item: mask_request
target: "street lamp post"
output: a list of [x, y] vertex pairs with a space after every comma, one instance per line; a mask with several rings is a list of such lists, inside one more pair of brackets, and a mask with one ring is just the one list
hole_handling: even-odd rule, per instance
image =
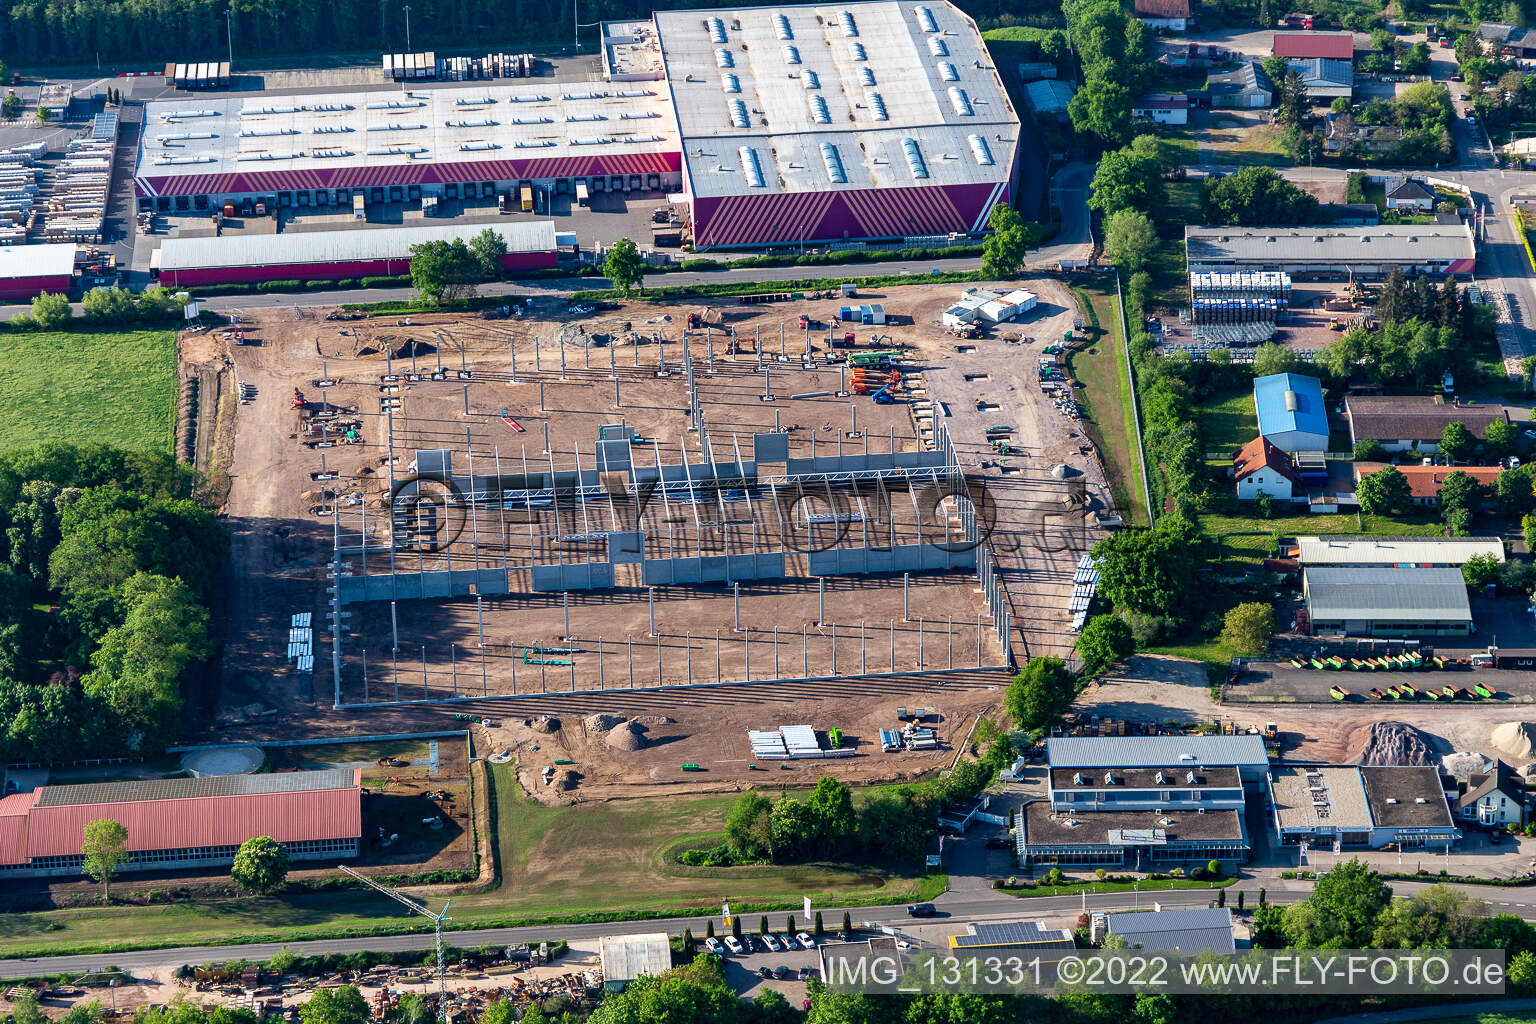
[[229, 62], [232, 67], [233, 61], [232, 32], [232, 7], [226, 10], [226, 21], [228, 50]]
[[410, 19], [411, 5], [405, 5], [403, 9], [405, 17], [406, 52], [412, 52], [411, 46], [410, 29]]

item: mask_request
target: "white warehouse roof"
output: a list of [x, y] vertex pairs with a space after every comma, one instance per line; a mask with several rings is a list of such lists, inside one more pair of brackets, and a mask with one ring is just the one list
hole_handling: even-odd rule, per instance
[[1389, 537], [1312, 536], [1297, 538], [1300, 562], [1307, 566], [1426, 565], [1462, 565], [1475, 556], [1489, 555], [1501, 563], [1505, 561], [1503, 542], [1499, 537]]
[[522, 221], [502, 224], [472, 224], [423, 227], [318, 231], [292, 231], [274, 235], [235, 236], [165, 239], [160, 250], [160, 271], [299, 264], [319, 264], [407, 257], [412, 246], [434, 241], [468, 240], [487, 228], [502, 236], [510, 253], [555, 252], [556, 242], [553, 221]]
[[1470, 225], [1453, 225], [1391, 225], [1364, 227], [1317, 226], [1313, 227], [1233, 227], [1187, 226], [1185, 232], [1188, 263], [1192, 269], [1204, 264], [1305, 264], [1393, 262], [1407, 264], [1476, 259]]
[[670, 940], [665, 932], [602, 936], [600, 940], [600, 959], [605, 984], [631, 981], [642, 976], [657, 977], [671, 968]]
[[692, 193], [704, 197], [833, 191], [994, 182], [1008, 178], [1019, 138], [1020, 124], [974, 22], [949, 2], [917, 4], [876, 0], [846, 4], [658, 12], [654, 14]]
[[1048, 761], [1052, 768], [1107, 767], [1146, 767], [1165, 768], [1171, 765], [1189, 764], [1196, 765], [1268, 766], [1268, 758], [1261, 736], [1249, 734], [1230, 736], [1062, 737], [1047, 738]]
[[39, 277], [72, 276], [75, 264], [76, 246], [73, 242], [30, 245], [7, 245], [0, 248], [0, 279], [7, 280]]

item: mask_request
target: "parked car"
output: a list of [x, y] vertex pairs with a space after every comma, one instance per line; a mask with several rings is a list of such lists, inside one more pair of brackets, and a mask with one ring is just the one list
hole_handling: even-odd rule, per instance
[[740, 955], [743, 951], [743, 947], [740, 941], [733, 936], [727, 936], [724, 940], [727, 949], [733, 954]]
[[772, 972], [768, 967], [762, 966], [757, 969], [757, 974], [761, 977], [765, 979], [772, 977]]
[[749, 935], [742, 935], [741, 941], [745, 953], [750, 954], [756, 951], [754, 942]]
[[995, 836], [989, 838], [985, 844], [986, 848], [991, 849], [1005, 849], [1012, 848], [1014, 844], [1011, 838], [1006, 836]]
[[789, 975], [790, 971], [785, 965], [779, 965], [773, 969], [772, 974], [775, 979], [784, 979]]
[[795, 941], [791, 935], [786, 932], [778, 936], [779, 941], [784, 951], [790, 951], [795, 949], [796, 945]]
[[936, 907], [931, 903], [921, 903], [908, 906], [907, 913], [912, 917], [931, 917], [936, 915]]
[[816, 941], [807, 933], [802, 931], [795, 936], [801, 948], [808, 950], [816, 948]]
[[721, 942], [716, 938], [712, 936], [705, 939], [706, 950], [711, 953], [718, 955], [722, 952]]
[[1490, 833], [1489, 840], [1492, 845], [1498, 845], [1503, 842], [1505, 834], [1503, 830], [1495, 829]]
[[802, 981], [808, 980], [816, 974], [816, 969], [809, 965], [803, 965], [799, 970], [798, 975], [798, 979]]
[[770, 933], [762, 936], [762, 941], [769, 951], [776, 952], [780, 951], [781, 947], [776, 937]]

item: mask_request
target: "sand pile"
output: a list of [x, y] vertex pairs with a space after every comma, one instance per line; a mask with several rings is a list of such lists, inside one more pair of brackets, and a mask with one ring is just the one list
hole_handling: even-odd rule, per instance
[[674, 724], [674, 720], [666, 715], [653, 714], [649, 715], [637, 716], [631, 721], [643, 726], [652, 727]]
[[558, 731], [560, 727], [560, 723], [558, 719], [548, 715], [537, 718], [530, 723], [530, 727], [535, 731], [544, 734], [552, 734]]
[[1493, 746], [1519, 760], [1529, 760], [1536, 754], [1536, 724], [1526, 722], [1513, 721], [1500, 724], [1492, 730], [1491, 738]]
[[625, 720], [623, 716], [605, 713], [596, 713], [584, 718], [584, 725], [589, 734], [605, 733], [624, 722]]
[[1471, 774], [1485, 772], [1491, 763], [1483, 754], [1467, 751], [1459, 751], [1445, 755], [1442, 759], [1442, 769], [1460, 781], [1467, 781]]
[[1366, 765], [1390, 766], [1407, 765], [1427, 765], [1432, 763], [1433, 749], [1427, 736], [1415, 727], [1402, 722], [1384, 721], [1361, 727], [1353, 731], [1350, 737], [1349, 750], [1358, 752], [1348, 762]]
[[576, 771], [567, 768], [558, 770], [553, 777], [551, 784], [552, 788], [561, 791], [568, 791], [576, 788], [582, 776]]
[[632, 722], [622, 722], [609, 730], [605, 736], [605, 741], [608, 746], [617, 750], [630, 751], [638, 750], [644, 747], [646, 743], [641, 727]]

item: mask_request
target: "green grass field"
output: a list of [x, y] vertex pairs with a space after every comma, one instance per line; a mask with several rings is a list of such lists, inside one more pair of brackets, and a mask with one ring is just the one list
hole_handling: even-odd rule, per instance
[[1194, 408], [1202, 442], [1207, 452], [1221, 453], [1225, 458], [1259, 435], [1254, 398], [1251, 390], [1242, 390], [1219, 401], [1202, 403]]
[[[451, 912], [456, 927], [501, 926], [598, 917], [655, 916], [714, 910], [726, 899], [742, 912], [798, 909], [805, 894], [820, 906], [881, 904], [933, 898], [947, 886], [947, 876], [833, 864], [699, 868], [676, 864], [672, 851], [717, 843], [734, 795], [651, 798], [550, 808], [527, 798], [516, 781], [513, 764], [491, 767], [500, 881], [490, 891], [455, 896]], [[293, 940], [341, 934], [391, 934], [425, 927], [403, 916], [393, 900], [368, 892], [300, 892], [272, 898], [229, 899], [0, 914], [0, 957], [75, 949], [93, 951], [169, 945]], [[152, 887], [129, 876], [113, 886], [118, 893]]]
[[1075, 351], [1067, 358], [1071, 375], [1085, 386], [1079, 397], [1088, 432], [1104, 455], [1111, 494], [1118, 508], [1131, 510], [1127, 518], [1132, 525], [1145, 526], [1148, 522], [1134, 427], [1133, 394], [1125, 362], [1124, 338], [1116, 296], [1112, 286], [1107, 290], [1099, 286], [1072, 289], [1086, 313], [1091, 334], [1089, 346]]
[[51, 441], [100, 442], [131, 449], [169, 452], [173, 444], [176, 406], [177, 363], [175, 333], [170, 331], [0, 333], [0, 366], [4, 367], [4, 384], [0, 388], [0, 450]]
[[1448, 1018], [1437, 1019], [1436, 1024], [1533, 1024], [1536, 1020], [1536, 1012], [1515, 1012], [1511, 1013], [1487, 1013]]
[[1338, 515], [1317, 515], [1277, 516], [1271, 519], [1263, 519], [1253, 514], [1239, 515], [1213, 510], [1201, 515], [1201, 525], [1208, 536], [1220, 539], [1224, 546], [1227, 559], [1256, 565], [1273, 551], [1275, 537], [1340, 535], [1417, 536], [1444, 536], [1445, 528], [1434, 509], [1417, 510], [1401, 517]]

